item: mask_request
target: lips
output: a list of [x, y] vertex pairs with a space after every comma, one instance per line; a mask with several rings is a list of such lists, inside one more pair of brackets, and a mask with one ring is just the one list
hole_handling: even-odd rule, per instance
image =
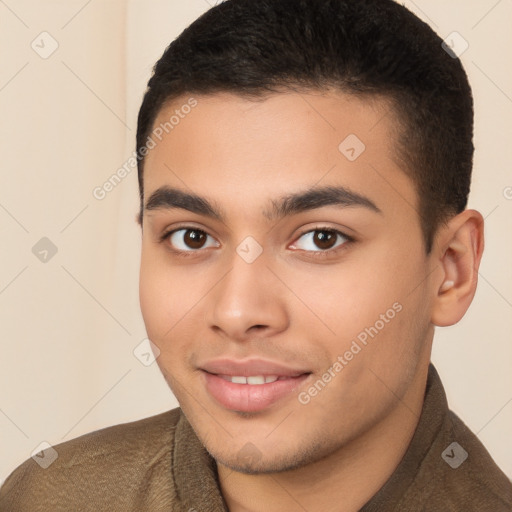
[[283, 365], [279, 363], [267, 360], [259, 359], [242, 360], [218, 359], [200, 365], [201, 369], [213, 374], [221, 375], [240, 376], [271, 376], [276, 375], [279, 377], [295, 377], [306, 373], [310, 373], [309, 369], [301, 368], [295, 368]]
[[305, 369], [290, 367], [269, 360], [255, 359], [242, 361], [223, 359], [208, 362], [200, 366], [204, 377], [204, 384], [208, 393], [217, 403], [230, 410], [248, 412], [260, 411], [269, 407], [276, 402], [289, 398], [293, 393], [309, 376], [311, 372]]

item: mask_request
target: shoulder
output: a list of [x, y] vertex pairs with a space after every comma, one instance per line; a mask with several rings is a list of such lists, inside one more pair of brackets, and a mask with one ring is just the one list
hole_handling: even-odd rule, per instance
[[[487, 450], [478, 438], [454, 412], [448, 411], [440, 434], [431, 447], [423, 468], [423, 482], [430, 480], [429, 485], [423, 488], [420, 510], [441, 510], [457, 512], [462, 510], [484, 512], [512, 512], [512, 483], [494, 461]], [[428, 488], [427, 496], [423, 494]]]
[[162, 482], [172, 480], [166, 472], [170, 472], [174, 443], [174, 433], [181, 414], [180, 407], [151, 417], [98, 430], [48, 448], [33, 458], [29, 458], [11, 473], [0, 489], [0, 510], [10, 511], [61, 510], [60, 506], [75, 506], [83, 501], [88, 503], [86, 510], [94, 510], [94, 504], [113, 505], [112, 510], [118, 510], [123, 499], [128, 504], [138, 500], [137, 495], [148, 490], [160, 477]]
[[441, 453], [441, 457], [445, 463], [445, 486], [449, 488], [449, 493], [460, 502], [464, 501], [468, 510], [491, 511], [495, 512], [506, 511], [512, 511], [512, 483], [492, 458], [489, 452], [478, 438], [455, 413], [449, 411], [447, 418], [447, 430], [451, 435], [450, 442]]

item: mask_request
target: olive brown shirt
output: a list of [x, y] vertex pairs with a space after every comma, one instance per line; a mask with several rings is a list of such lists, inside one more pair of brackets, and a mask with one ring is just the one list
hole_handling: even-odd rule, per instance
[[[62, 512], [67, 511], [94, 512], [228, 512], [227, 507], [220, 491], [216, 463], [202, 445], [179, 407], [152, 417], [99, 430], [49, 448], [39, 455], [40, 461], [30, 458], [13, 471], [0, 490], [0, 512]], [[480, 441], [448, 407], [444, 390], [437, 371], [431, 363], [429, 370], [424, 402], [418, 425], [408, 448], [397, 468], [384, 485], [362, 508], [360, 512], [463, 512], [512, 512], [512, 484], [494, 462]]]

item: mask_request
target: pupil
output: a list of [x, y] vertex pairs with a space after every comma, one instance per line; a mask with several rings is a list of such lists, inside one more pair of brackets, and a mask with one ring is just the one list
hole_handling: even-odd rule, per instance
[[187, 230], [185, 237], [185, 242], [189, 247], [194, 248], [199, 248], [204, 244], [205, 233], [197, 230]]
[[335, 241], [335, 235], [333, 232], [323, 231], [317, 231], [314, 237], [314, 241], [319, 247], [323, 249], [328, 249], [335, 245], [331, 242]]

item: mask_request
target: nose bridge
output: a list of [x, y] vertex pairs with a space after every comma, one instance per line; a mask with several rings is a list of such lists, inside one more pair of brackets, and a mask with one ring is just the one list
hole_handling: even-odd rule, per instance
[[[230, 257], [229, 264], [231, 269], [219, 287], [218, 292], [218, 299], [215, 303], [224, 309], [227, 315], [230, 311], [234, 318], [243, 313], [247, 309], [258, 305], [268, 299], [268, 290], [261, 289], [258, 283], [261, 283], [264, 276], [268, 271], [266, 267], [266, 258], [261, 254], [256, 256], [255, 248], [246, 242], [242, 242], [236, 249]], [[265, 298], [260, 294], [267, 295]]]
[[279, 287], [278, 282], [267, 267], [268, 259], [261, 246], [253, 237], [246, 237], [235, 249], [226, 262], [230, 269], [215, 289], [210, 308], [210, 326], [219, 328], [230, 337], [240, 339], [245, 337], [250, 329], [255, 326], [264, 326], [271, 329], [281, 329], [286, 323], [285, 307], [280, 300], [281, 293], [274, 286]]

